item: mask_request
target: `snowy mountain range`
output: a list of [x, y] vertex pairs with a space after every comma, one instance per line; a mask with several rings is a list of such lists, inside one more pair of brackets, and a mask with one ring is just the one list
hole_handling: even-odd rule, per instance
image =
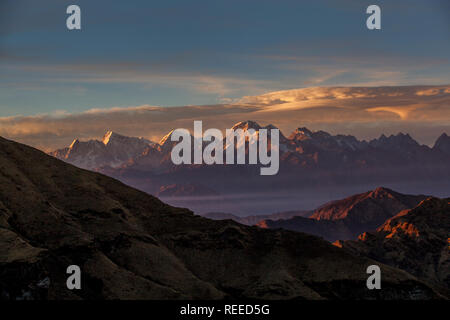
[[49, 154], [81, 168], [94, 170], [104, 166], [119, 167], [127, 161], [136, 157], [144, 151], [148, 147], [156, 144], [144, 138], [127, 137], [108, 130], [101, 141], [97, 140], [82, 141], [75, 139], [69, 147], [57, 150]]
[[[404, 151], [404, 156], [417, 157], [445, 157], [450, 155], [450, 138], [445, 132], [440, 136], [432, 148], [418, 143], [408, 134], [401, 133], [387, 137], [383, 134], [378, 138], [370, 141], [360, 140], [350, 135], [332, 135], [324, 131], [311, 131], [307, 128], [301, 127], [290, 134], [287, 138], [280, 132], [280, 152], [283, 159], [288, 162], [306, 165], [312, 161], [318, 164], [325, 163], [327, 159], [318, 159], [318, 154], [332, 153], [336, 156], [340, 156], [340, 162], [348, 162], [355, 152], [363, 153], [366, 157], [373, 153], [381, 154], [387, 151]], [[154, 166], [159, 163], [159, 167], [165, 165], [172, 148], [177, 143], [170, 140], [173, 129], [157, 143], [142, 138], [128, 137], [109, 131], [104, 136], [102, 140], [94, 140], [82, 141], [75, 139], [70, 146], [50, 153], [52, 155], [62, 160], [83, 168], [94, 170], [107, 166], [114, 168], [123, 167], [131, 167]], [[257, 135], [260, 129], [271, 129], [276, 127], [272, 125], [262, 126], [251, 120], [237, 123], [231, 128], [247, 130], [254, 129]], [[377, 159], [377, 154], [372, 155]]]
[[[186, 200], [164, 199], [174, 205], [185, 206], [203, 213], [214, 211], [239, 213], [235, 206], [243, 207], [249, 198], [240, 196], [232, 201], [226, 196], [240, 194], [259, 194], [264, 201], [268, 201], [267, 194], [272, 198], [265, 206], [262, 201], [256, 200], [253, 213], [242, 209], [247, 214], [310, 209], [324, 202], [341, 197], [346, 194], [353, 194], [382, 185], [404, 192], [418, 194], [423, 193], [446, 197], [450, 192], [450, 138], [444, 132], [432, 147], [421, 145], [408, 134], [403, 133], [387, 136], [383, 135], [370, 141], [359, 140], [351, 135], [333, 135], [323, 131], [312, 131], [307, 128], [300, 127], [286, 137], [280, 131], [280, 168], [277, 175], [269, 177], [259, 177], [259, 165], [208, 165], [204, 164], [174, 165], [171, 160], [171, 151], [176, 142], [171, 141], [172, 130], [157, 143], [141, 138], [126, 137], [109, 131], [102, 140], [74, 141], [71, 146], [51, 153], [55, 157], [80, 167], [101, 172], [151, 194], [156, 194], [170, 186], [171, 192], [165, 192], [168, 198], [195, 197], [201, 196], [203, 190], [208, 190], [206, 197], [212, 194], [223, 196], [209, 205], [198, 199], [193, 202]], [[233, 129], [254, 129], [257, 135], [261, 128], [272, 129], [273, 125], [263, 127], [254, 121], [243, 121], [234, 125]], [[319, 195], [328, 194], [325, 198], [315, 199]], [[275, 193], [280, 193], [280, 200], [277, 202]]]

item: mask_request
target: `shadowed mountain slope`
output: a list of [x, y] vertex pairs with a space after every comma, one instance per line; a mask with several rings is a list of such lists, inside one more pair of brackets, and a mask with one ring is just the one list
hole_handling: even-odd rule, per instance
[[366, 232], [360, 235], [358, 241], [337, 241], [336, 245], [346, 248], [354, 253], [370, 257], [382, 262], [405, 270], [417, 276], [450, 289], [450, 199], [429, 198], [410, 210], [405, 210], [388, 220], [374, 232]]
[[[169, 206], [149, 195], [129, 187], [111, 178], [74, 167], [27, 146], [0, 138], [0, 294], [3, 299], [45, 298], [54, 299], [218, 299], [228, 297], [331, 299], [424, 299], [441, 297], [431, 286], [398, 269], [383, 265], [383, 291], [366, 289], [366, 267], [375, 262], [366, 258], [354, 256], [314, 236], [286, 231], [268, 230], [240, 225], [232, 221], [214, 221], [194, 215], [190, 211]], [[82, 289], [71, 291], [66, 288], [66, 267], [77, 264], [82, 270]]]
[[320, 207], [314, 211], [310, 218], [296, 217], [285, 220], [272, 221], [270, 220], [263, 221], [258, 225], [265, 228], [282, 228], [290, 230], [304, 232], [320, 236], [330, 241], [355, 239], [361, 233], [367, 231], [374, 230], [387, 220], [399, 212], [399, 211], [415, 207], [421, 201], [428, 197], [421, 195], [405, 195], [383, 187], [379, 187], [374, 190], [351, 196], [341, 200], [333, 201]]

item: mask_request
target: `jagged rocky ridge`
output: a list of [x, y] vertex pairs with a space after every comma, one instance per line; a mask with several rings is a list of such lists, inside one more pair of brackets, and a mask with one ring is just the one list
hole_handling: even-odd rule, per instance
[[258, 223], [259, 226], [265, 228], [282, 228], [290, 230], [304, 232], [322, 237], [330, 241], [356, 239], [359, 234], [366, 231], [374, 230], [387, 220], [403, 210], [412, 208], [428, 197], [424, 195], [405, 195], [386, 188], [380, 187], [374, 190], [351, 196], [341, 200], [333, 201], [322, 206], [315, 210], [308, 218], [295, 216], [289, 219], [277, 220], [263, 220]]
[[[72, 161], [70, 157], [59, 157], [60, 152], [52, 153], [61, 159], [79, 166], [81, 162], [89, 164], [80, 166], [102, 172], [150, 194], [158, 194], [161, 190], [173, 185], [180, 186], [175, 194], [182, 196], [199, 195], [202, 189], [221, 195], [241, 193], [270, 194], [274, 197], [273, 190], [278, 190], [285, 196], [290, 195], [285, 206], [280, 206], [271, 210], [289, 211], [299, 206], [296, 194], [300, 193], [306, 198], [314, 198], [321, 194], [330, 194], [330, 190], [343, 190], [342, 194], [352, 194], [381, 185], [414, 193], [429, 193], [434, 194], [450, 188], [450, 142], [444, 133], [433, 147], [418, 144], [410, 135], [404, 134], [385, 136], [369, 141], [361, 141], [352, 136], [340, 135], [332, 135], [323, 131], [314, 132], [306, 128], [299, 128], [287, 137], [280, 133], [280, 168], [276, 176], [260, 176], [259, 165], [174, 165], [171, 160], [170, 153], [175, 142], [170, 141], [171, 131], [159, 143], [147, 145], [136, 154], [112, 166], [105, 161], [98, 163], [92, 159], [95, 152], [86, 153], [81, 157], [83, 161]], [[215, 207], [201, 208], [191, 203], [181, 202], [171, 202], [177, 205], [190, 207], [200, 214], [215, 211], [235, 212], [238, 207]], [[242, 121], [232, 127], [245, 130], [253, 129], [257, 132], [262, 128], [276, 128], [271, 125], [264, 127], [253, 121]], [[300, 209], [309, 209], [326, 201], [330, 198], [322, 198], [304, 206]], [[256, 201], [254, 214], [264, 208], [256, 208]], [[182, 194], [181, 190], [187, 190], [187, 194]]]
[[[345, 162], [362, 165], [374, 165], [377, 161], [392, 162], [394, 154], [390, 158], [388, 152], [404, 152], [402, 159], [432, 161], [436, 158], [450, 156], [450, 139], [444, 132], [437, 140], [433, 148], [418, 144], [409, 134], [401, 133], [387, 137], [383, 134], [379, 138], [368, 141], [361, 141], [350, 135], [332, 135], [324, 131], [311, 131], [305, 127], [296, 129], [287, 138], [280, 132], [280, 152], [284, 161], [302, 166], [325, 165], [332, 160], [339, 160], [341, 166]], [[177, 142], [172, 142], [171, 137], [173, 129], [157, 143], [141, 138], [126, 137], [110, 131], [105, 134], [102, 141], [94, 140], [82, 142], [77, 139], [67, 148], [56, 150], [50, 154], [60, 159], [87, 169], [98, 169], [105, 166], [118, 167], [149, 167], [146, 169], [158, 169], [148, 163], [160, 166], [167, 166], [168, 154]], [[231, 129], [255, 130], [258, 135], [259, 129], [276, 129], [274, 125], [261, 126], [254, 121], [246, 120], [235, 124]], [[358, 150], [361, 154], [361, 159], [353, 159], [348, 155]]]
[[147, 148], [155, 145], [155, 143], [143, 138], [127, 137], [108, 130], [101, 141], [97, 140], [82, 141], [75, 139], [69, 147], [57, 150], [50, 153], [52, 156], [85, 169], [94, 169], [104, 167], [102, 166], [116, 167], [120, 166], [130, 159], [134, 158], [144, 152]]
[[421, 278], [450, 290], [450, 199], [441, 199], [430, 197], [411, 209], [402, 211], [393, 217], [389, 219], [374, 232], [364, 232], [359, 236], [357, 241], [338, 241], [334, 244], [356, 254], [369, 257], [390, 265], [407, 271]]

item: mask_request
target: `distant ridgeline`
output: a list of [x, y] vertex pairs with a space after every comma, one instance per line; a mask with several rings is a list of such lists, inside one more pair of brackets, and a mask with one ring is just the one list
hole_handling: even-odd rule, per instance
[[[305, 189], [316, 193], [325, 188], [342, 188], [363, 185], [365, 190], [381, 185], [397, 187], [406, 186], [407, 192], [433, 194], [437, 191], [450, 191], [450, 137], [444, 133], [438, 138], [433, 147], [418, 144], [410, 135], [401, 133], [389, 136], [382, 135], [377, 139], [369, 141], [361, 141], [350, 135], [332, 135], [323, 131], [311, 131], [306, 128], [299, 128], [286, 137], [280, 131], [279, 138], [279, 172], [273, 176], [259, 176], [260, 165], [248, 165], [249, 159], [245, 158], [247, 164], [223, 165], [187, 164], [174, 165], [171, 159], [171, 151], [177, 142], [171, 141], [172, 130], [157, 144], [141, 138], [131, 138], [108, 132], [103, 141], [92, 140], [84, 142], [76, 140], [70, 147], [52, 152], [53, 156], [83, 168], [102, 172], [148, 192], [156, 194], [164, 186], [189, 184], [202, 186], [218, 194], [226, 194], [240, 192], [265, 192], [299, 190]], [[272, 125], [262, 127], [254, 121], [243, 121], [234, 125], [231, 129], [254, 130], [257, 134], [261, 128], [277, 128]], [[245, 151], [248, 158], [249, 146], [246, 142]]]

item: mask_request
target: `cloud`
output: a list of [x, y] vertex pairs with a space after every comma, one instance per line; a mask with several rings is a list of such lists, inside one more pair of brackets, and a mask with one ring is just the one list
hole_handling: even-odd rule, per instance
[[[296, 51], [302, 53], [297, 55], [281, 54], [262, 54], [257, 57], [269, 62], [272, 66], [274, 65], [285, 74], [292, 74], [293, 70], [300, 75], [304, 86], [387, 86], [426, 84], [433, 85], [449, 82], [448, 71], [449, 62], [448, 58], [423, 56], [423, 57], [403, 55], [397, 55], [389, 52], [359, 47], [357, 43], [348, 40], [347, 42], [334, 42], [317, 44], [318, 51], [313, 55], [298, 46], [285, 51]], [[284, 52], [279, 47], [279, 51]]]
[[63, 110], [49, 114], [30, 116], [17, 116], [0, 118], [0, 135], [18, 141], [26, 143], [45, 150], [49, 150], [68, 145], [75, 138], [88, 139], [101, 137], [107, 129], [131, 136], [143, 136], [157, 141], [171, 129], [180, 128], [192, 129], [193, 120], [202, 120], [205, 128], [227, 129], [237, 122], [249, 119], [265, 124], [272, 123], [277, 126], [287, 135], [297, 127], [306, 126], [316, 130], [320, 129], [336, 133], [352, 134], [365, 139], [373, 138], [383, 133], [394, 134], [400, 131], [409, 132], [422, 143], [431, 144], [443, 131], [450, 132], [450, 85], [438, 86], [368, 87], [322, 87], [298, 89], [273, 92], [257, 96], [247, 96], [234, 103], [210, 105], [171, 107], [150, 106], [114, 107], [107, 109], [92, 109], [79, 113], [70, 113]]
[[17, 89], [25, 85], [25, 89], [30, 89], [29, 79], [39, 78], [39, 83], [34, 82], [37, 89], [45, 86], [52, 87], [56, 84], [64, 83], [69, 85], [80, 84], [135, 84], [147, 89], [153, 86], [163, 86], [173, 89], [182, 89], [200, 93], [216, 95], [221, 98], [241, 92], [261, 93], [265, 88], [276, 86], [276, 81], [252, 79], [244, 77], [221, 75], [213, 75], [209, 72], [172, 70], [175, 66], [164, 68], [159, 64], [143, 63], [105, 62], [89, 63], [79, 62], [72, 64], [37, 64], [11, 61], [8, 65], [3, 67], [13, 73], [25, 73], [29, 80], [19, 82], [5, 79], [0, 84], [12, 86]]

